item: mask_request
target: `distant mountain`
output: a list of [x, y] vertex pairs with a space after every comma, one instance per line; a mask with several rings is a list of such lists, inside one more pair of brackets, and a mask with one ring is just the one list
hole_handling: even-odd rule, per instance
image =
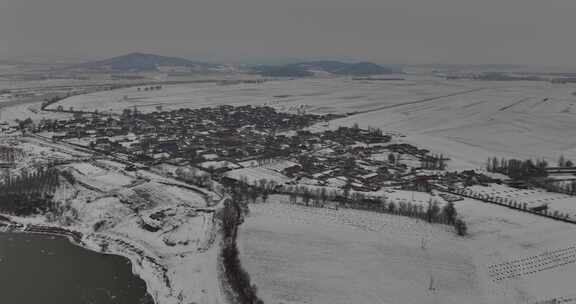
[[291, 65], [313, 71], [322, 71], [334, 74], [339, 74], [339, 71], [346, 69], [350, 64], [338, 61], [311, 61], [307, 62], [303, 62], [291, 64]]
[[222, 65], [208, 63], [191, 61], [187, 59], [176, 57], [169, 57], [152, 54], [140, 53], [136, 52], [103, 60], [84, 63], [74, 67], [78, 68], [124, 72], [129, 72], [156, 71], [163, 67], [178, 67], [187, 68], [195, 70], [205, 70], [218, 68]]
[[255, 67], [253, 70], [257, 73], [263, 76], [276, 77], [305, 77], [314, 75], [315, 72], [325, 72], [337, 75], [364, 76], [402, 73], [402, 69], [398, 67], [387, 66], [383, 66], [368, 62], [348, 63], [337, 61], [311, 61], [309, 62], [305, 62], [274, 66], [265, 65]]
[[281, 66], [259, 66], [254, 68], [254, 72], [262, 76], [269, 77], [307, 77], [315, 75], [305, 68], [297, 66], [291, 65], [283, 65]]
[[397, 67], [389, 67], [383, 66], [368, 62], [361, 62], [359, 63], [351, 64], [344, 68], [338, 71], [339, 74], [342, 74], [360, 76], [379, 75], [386, 74], [393, 74], [402, 73], [402, 69]]

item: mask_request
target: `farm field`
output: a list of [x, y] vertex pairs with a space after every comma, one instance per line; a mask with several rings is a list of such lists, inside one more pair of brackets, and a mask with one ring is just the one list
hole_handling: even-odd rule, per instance
[[251, 275], [266, 303], [535, 303], [556, 298], [568, 301], [574, 297], [572, 282], [576, 279], [576, 227], [472, 200], [457, 202], [457, 209], [469, 225], [470, 237], [458, 238], [448, 226], [429, 225], [422, 221], [396, 216], [344, 209], [336, 210], [307, 207], [283, 203], [282, 197], [272, 196], [271, 203], [251, 205], [251, 213], [240, 230], [240, 244], [244, 266]]
[[96, 105], [100, 111], [120, 112], [125, 108], [135, 107], [144, 112], [155, 111], [157, 106], [161, 106], [165, 109], [196, 108], [229, 104], [234, 105], [251, 104], [258, 105], [269, 104], [284, 110], [294, 110], [298, 108], [303, 108], [309, 111], [323, 113], [329, 112], [334, 113], [352, 112], [365, 109], [369, 109], [386, 104], [392, 104], [452, 93], [476, 88], [476, 84], [463, 82], [444, 83], [440, 81], [428, 78], [417, 78], [413, 81], [369, 82], [358, 81], [342, 78], [334, 79], [312, 79], [278, 80], [257, 84], [220, 85], [212, 83], [202, 83], [164, 86], [162, 90], [150, 91], [139, 91], [137, 87], [95, 93], [71, 97], [53, 106], [61, 105], [65, 108], [73, 107], [80, 110], [94, 110]]
[[74, 96], [52, 106], [61, 105], [65, 108], [119, 112], [126, 108], [137, 108], [142, 112], [223, 105], [270, 105], [282, 111], [293, 111], [304, 110], [315, 113], [361, 113], [316, 126], [311, 129], [331, 128], [357, 123], [363, 127], [380, 127], [387, 132], [397, 132], [408, 136], [402, 139], [426, 147], [435, 152], [450, 155], [453, 160], [450, 165], [456, 168], [481, 168], [488, 157], [495, 156], [557, 159], [562, 153], [568, 158], [576, 159], [576, 135], [570, 132], [576, 118], [576, 104], [575, 88], [569, 85], [552, 84], [545, 82], [492, 82], [461, 80], [445, 80], [408, 75], [404, 81], [360, 81], [347, 78], [280, 80], [256, 84], [221, 85], [213, 84], [194, 84], [165, 86], [162, 90], [142, 91], [132, 88]]

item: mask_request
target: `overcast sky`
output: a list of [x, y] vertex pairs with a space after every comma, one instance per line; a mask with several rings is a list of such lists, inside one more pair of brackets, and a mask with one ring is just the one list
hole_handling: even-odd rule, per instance
[[293, 58], [343, 58], [374, 61], [381, 63], [515, 63], [545, 65], [576, 65], [576, 0], [281, 0], [19, 0], [0, 0], [0, 59], [24, 58], [66, 59], [95, 59], [136, 51], [183, 56], [192, 59], [246, 61]]

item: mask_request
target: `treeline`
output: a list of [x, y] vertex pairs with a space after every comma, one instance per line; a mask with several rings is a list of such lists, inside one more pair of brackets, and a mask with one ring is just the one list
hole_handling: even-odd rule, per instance
[[447, 160], [449, 160], [448, 158], [441, 154], [439, 155], [426, 155], [422, 157], [421, 161], [421, 165], [422, 169], [431, 170], [445, 170]]
[[[500, 173], [506, 175], [512, 179], [525, 182], [528, 181], [530, 185], [542, 188], [550, 192], [572, 195], [576, 195], [576, 180], [568, 182], [563, 182], [549, 178], [548, 178], [548, 173], [546, 169], [549, 168], [549, 164], [544, 160], [536, 160], [500, 159], [495, 157], [488, 159], [486, 167], [488, 172]], [[563, 155], [558, 159], [557, 166], [560, 168], [570, 168], [574, 166], [572, 161], [565, 159]]]
[[137, 91], [148, 91], [161, 90], [163, 87], [160, 85], [153, 85], [155, 86], [151, 86], [143, 87], [144, 88], [139, 87], [138, 86]]
[[528, 180], [534, 178], [541, 178], [547, 176], [546, 168], [548, 167], [548, 163], [544, 160], [538, 160], [534, 161], [530, 159], [525, 160], [511, 159], [499, 159], [496, 157], [488, 159], [486, 167], [488, 172], [499, 173], [503, 174], [515, 180]]
[[104, 87], [101, 87], [95, 90], [88, 90], [90, 89], [76, 91], [74, 92], [69, 92], [65, 94], [61, 95], [57, 95], [50, 97], [45, 98], [41, 105], [41, 110], [49, 110], [45, 108], [49, 107], [48, 106], [70, 97], [84, 94], [92, 92], [103, 91], [109, 91], [133, 86], [129, 84], [115, 84]]
[[435, 201], [430, 200], [426, 207], [422, 205], [403, 201], [396, 203], [392, 201], [388, 201], [385, 197], [373, 198], [368, 198], [364, 194], [357, 192], [352, 193], [349, 197], [328, 194], [327, 196], [323, 196], [323, 191], [320, 191], [321, 195], [319, 196], [317, 191], [305, 191], [289, 192], [289, 203], [298, 204], [298, 198], [301, 198], [303, 204], [307, 206], [318, 207], [324, 207], [328, 206], [328, 201], [332, 202], [336, 202], [338, 207], [376, 212], [409, 217], [424, 220], [430, 223], [444, 224], [453, 226], [457, 234], [461, 236], [467, 235], [467, 225], [458, 215], [453, 202], [449, 202], [442, 207]]
[[220, 256], [225, 283], [228, 285], [227, 293], [232, 303], [245, 304], [263, 304], [262, 300], [258, 298], [256, 286], [252, 284], [248, 273], [242, 268], [236, 241], [237, 237], [237, 229], [242, 221], [242, 211], [240, 206], [241, 202], [232, 201], [234, 202], [226, 201], [223, 209], [219, 212], [218, 216], [222, 223], [223, 237], [223, 245]]
[[576, 196], [576, 180], [572, 180], [569, 182], [558, 181], [553, 179], [546, 179], [545, 181], [537, 185], [539, 186], [550, 192], [560, 193], [569, 195]]
[[574, 163], [570, 160], [566, 159], [563, 155], [561, 155], [558, 160], [558, 167], [565, 168], [569, 168], [574, 167]]
[[[231, 195], [232, 199], [236, 202], [241, 202], [241, 207], [245, 207], [248, 202], [255, 203], [260, 197], [264, 203], [268, 200], [270, 194], [278, 193], [277, 183], [273, 181], [265, 179], [261, 179], [251, 184], [246, 177], [241, 177], [238, 181], [227, 179], [223, 179], [222, 181], [226, 191]], [[246, 207], [243, 211], [247, 212]]]
[[362, 139], [364, 131], [366, 136], [373, 137], [381, 137], [379, 138], [387, 137], [381, 128], [369, 126], [367, 129], [361, 129], [358, 123], [354, 123], [352, 127], [340, 126], [336, 131], [336, 133], [346, 136]]
[[297, 204], [299, 198], [303, 205], [322, 208], [327, 207], [337, 207], [377, 212], [410, 217], [425, 220], [431, 223], [436, 223], [450, 225], [454, 227], [457, 234], [463, 236], [467, 235], [467, 228], [466, 224], [462, 219], [458, 217], [454, 204], [450, 202], [440, 208], [437, 202], [430, 201], [427, 207], [417, 204], [413, 204], [409, 202], [401, 202], [397, 203], [390, 201], [385, 197], [369, 197], [360, 192], [353, 192], [346, 188], [340, 192], [335, 190], [329, 191], [324, 187], [313, 188], [302, 186], [287, 186], [277, 187], [273, 181], [261, 180], [251, 185], [248, 184], [246, 179], [242, 178], [238, 182], [228, 185], [228, 190], [235, 201], [246, 203], [250, 202], [255, 203], [260, 197], [265, 204], [270, 194], [283, 194], [288, 195], [290, 203]]
[[54, 209], [55, 207], [52, 200], [54, 192], [59, 185], [59, 175], [57, 169], [51, 169], [45, 170], [41, 169], [33, 173], [27, 173], [15, 178], [7, 178], [4, 184], [0, 186], [0, 208], [3, 212], [20, 216], [43, 213]]
[[5, 146], [0, 146], [0, 161], [12, 163], [19, 159], [21, 159], [24, 155], [24, 151], [21, 149]]

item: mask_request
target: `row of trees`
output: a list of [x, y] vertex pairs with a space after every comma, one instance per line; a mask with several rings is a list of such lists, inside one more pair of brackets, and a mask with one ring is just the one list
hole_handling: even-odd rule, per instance
[[570, 160], [567, 160], [562, 154], [559, 158], [558, 163], [558, 167], [567, 168], [565, 167], [569, 168], [574, 167], [574, 163]]
[[15, 178], [8, 178], [0, 188], [0, 209], [4, 212], [20, 216], [25, 216], [33, 214], [45, 213], [54, 210], [56, 207], [52, 199], [55, 191], [59, 184], [58, 173], [56, 169], [42, 170], [42, 169], [32, 173], [27, 173]]
[[357, 192], [352, 192], [348, 198], [328, 192], [324, 192], [325, 188], [318, 191], [307, 191], [303, 189], [298, 189], [294, 192], [289, 192], [289, 201], [294, 204], [298, 203], [298, 198], [301, 198], [302, 203], [308, 206], [320, 207], [324, 207], [327, 201], [332, 201], [337, 202], [340, 207], [353, 209], [366, 210], [421, 219], [433, 223], [437, 223], [451, 225], [456, 229], [456, 233], [461, 236], [467, 235], [467, 226], [465, 222], [457, 216], [457, 212], [453, 203], [449, 202], [442, 207], [435, 201], [430, 200], [427, 207], [422, 205], [404, 201], [397, 202], [389, 201], [386, 197], [374, 198], [368, 198], [364, 194]]
[[4, 182], [0, 187], [0, 196], [8, 194], [41, 195], [52, 193], [59, 184], [59, 172], [55, 169], [45, 169], [41, 168], [32, 172], [28, 172], [24, 171], [20, 176], [13, 177], [7, 176]]
[[218, 217], [221, 221], [224, 239], [220, 258], [221, 260], [225, 282], [230, 286], [229, 293], [230, 300], [234, 303], [251, 304], [263, 304], [263, 301], [258, 297], [256, 286], [252, 284], [249, 274], [242, 268], [241, 262], [239, 256], [239, 252], [236, 241], [237, 237], [237, 229], [242, 221], [242, 211], [239, 204], [234, 204], [238, 202], [226, 201], [223, 209], [219, 212]]
[[548, 167], [548, 163], [544, 160], [538, 160], [534, 161], [530, 159], [525, 160], [511, 159], [499, 159], [495, 157], [488, 159], [486, 167], [488, 172], [499, 173], [506, 175], [515, 180], [528, 180], [534, 178], [539, 178], [547, 176], [546, 168]]
[[277, 188], [275, 183], [263, 179], [256, 183], [250, 185], [246, 179], [242, 178], [239, 182], [230, 188], [234, 202], [255, 203], [258, 198], [262, 198], [262, 202], [267, 202], [268, 198], [271, 193], [277, 193], [289, 195], [289, 202], [296, 204], [300, 200], [302, 204], [315, 207], [324, 207], [335, 203], [340, 207], [353, 209], [366, 210], [378, 212], [411, 217], [425, 220], [431, 223], [439, 223], [454, 226], [458, 235], [467, 235], [467, 227], [465, 222], [458, 217], [454, 204], [450, 202], [445, 205], [441, 208], [437, 202], [431, 200], [426, 208], [419, 204], [413, 204], [409, 202], [397, 202], [390, 201], [385, 197], [369, 197], [360, 192], [329, 190], [325, 187], [320, 187], [312, 188], [304, 186], [284, 186], [281, 188]]
[[138, 87], [137, 90], [140, 91], [148, 91], [161, 90], [162, 88], [162, 86], [160, 85], [154, 85], [156, 86], [152, 86], [142, 87], [144, 88]]
[[423, 169], [430, 170], [444, 170], [446, 167], [446, 161], [449, 159], [444, 156], [445, 155], [439, 154], [441, 155], [426, 155], [422, 157], [421, 161], [421, 165]]
[[[525, 166], [530, 165], [537, 168], [546, 168], [550, 165], [544, 160], [538, 160], [534, 161], [530, 160], [524, 160], [524, 161], [512, 159], [508, 160], [504, 159], [498, 159], [497, 157], [493, 157], [488, 159], [487, 164], [487, 170], [490, 172], [496, 172], [501, 171], [510, 170], [511, 167], [516, 168], [523, 165]], [[563, 154], [558, 158], [557, 166], [561, 168], [570, 168], [574, 167], [574, 163], [572, 161], [565, 158]], [[502, 171], [498, 173], [503, 173]]]
[[561, 193], [576, 196], [576, 180], [573, 180], [569, 182], [558, 181], [551, 179], [547, 179], [547, 180], [543, 182], [540, 186], [550, 192]]
[[383, 136], [383, 130], [380, 128], [370, 127], [369, 125], [368, 130], [368, 134], [371, 136], [379, 137]]
[[16, 148], [7, 146], [0, 146], [0, 161], [3, 162], [7, 162], [12, 163], [21, 158], [24, 157], [24, 151], [21, 149]]

